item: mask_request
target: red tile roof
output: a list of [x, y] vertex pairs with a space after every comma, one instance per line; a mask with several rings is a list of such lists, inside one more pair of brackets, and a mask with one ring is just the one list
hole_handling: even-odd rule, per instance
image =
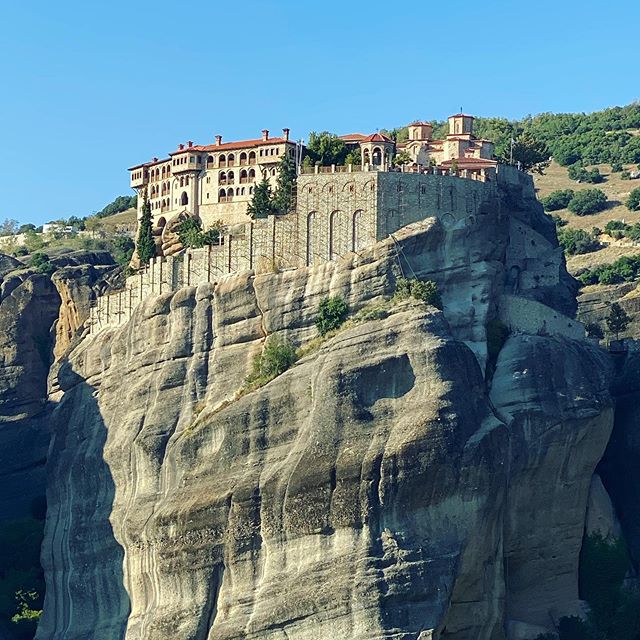
[[459, 113], [457, 114], [452, 115], [447, 119], [458, 117], [462, 117], [471, 118], [475, 119], [475, 116], [467, 114]]
[[431, 123], [422, 121], [415, 121], [406, 126], [428, 126], [432, 127]]
[[394, 141], [390, 138], [382, 134], [378, 133], [374, 133], [362, 139], [361, 142], [380, 142], [393, 143]]
[[295, 146], [295, 142], [279, 137], [277, 138], [270, 138], [266, 140], [258, 139], [230, 142], [218, 145], [214, 144], [210, 145], [195, 145], [191, 147], [187, 147], [174, 151], [169, 154], [171, 156], [194, 151], [230, 151], [267, 145], [287, 143]]
[[346, 142], [348, 141], [359, 142], [368, 137], [364, 134], [358, 133], [353, 133], [351, 134], [347, 134], [339, 136], [339, 140], [340, 139]]

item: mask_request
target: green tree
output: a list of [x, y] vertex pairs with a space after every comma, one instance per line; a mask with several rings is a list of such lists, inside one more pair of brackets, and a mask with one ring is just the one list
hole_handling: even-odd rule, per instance
[[326, 131], [318, 133], [314, 132], [310, 133], [306, 151], [313, 161], [321, 165], [326, 166], [334, 164], [342, 164], [347, 154], [347, 148], [344, 142], [336, 135]]
[[402, 150], [394, 156], [393, 162], [394, 166], [401, 166], [406, 164], [410, 164], [414, 161], [406, 150]]
[[577, 215], [582, 216], [599, 212], [605, 209], [607, 204], [607, 198], [604, 192], [598, 189], [586, 189], [577, 192], [568, 204], [568, 209]]
[[528, 132], [524, 132], [516, 138], [512, 151], [509, 148], [509, 158], [512, 158], [514, 162], [519, 164], [523, 171], [530, 171], [543, 174], [545, 169], [550, 165], [551, 153], [545, 142], [538, 139]]
[[295, 204], [294, 199], [294, 195], [297, 176], [295, 164], [293, 159], [287, 153], [280, 161], [276, 188], [273, 198], [273, 206], [276, 212], [281, 214], [285, 214], [290, 212]]
[[247, 207], [247, 212], [252, 219], [265, 218], [274, 212], [273, 200], [271, 188], [268, 181], [265, 176], [260, 183], [255, 188], [252, 198]]
[[557, 233], [559, 243], [562, 247], [566, 254], [571, 255], [582, 254], [591, 252], [597, 250], [600, 246], [599, 242], [592, 235], [581, 229], [569, 228], [560, 228]]
[[614, 334], [617, 340], [621, 332], [625, 331], [631, 319], [621, 306], [617, 303], [612, 303], [611, 305], [609, 314], [606, 319], [607, 326], [610, 332]]
[[0, 236], [5, 236], [14, 235], [18, 232], [19, 224], [17, 220], [7, 218], [2, 222], [0, 224]]
[[142, 215], [139, 224], [137, 242], [137, 254], [141, 264], [146, 265], [155, 255], [155, 244], [152, 232], [152, 218], [151, 207], [145, 191], [144, 196], [144, 202], [142, 210]]
[[554, 211], [567, 208], [568, 205], [574, 195], [574, 191], [570, 189], [565, 190], [558, 190], [550, 193], [547, 197], [540, 199], [545, 211]]
[[347, 165], [359, 166], [362, 164], [362, 160], [361, 151], [359, 147], [355, 147], [350, 149], [345, 157], [344, 164]]
[[37, 230], [35, 225], [30, 223], [26, 223], [26, 224], [21, 225], [18, 229], [17, 233], [21, 234], [25, 233], [29, 231], [33, 231]]
[[626, 207], [631, 211], [636, 211], [640, 210], [640, 187], [631, 190], [630, 194], [626, 203]]

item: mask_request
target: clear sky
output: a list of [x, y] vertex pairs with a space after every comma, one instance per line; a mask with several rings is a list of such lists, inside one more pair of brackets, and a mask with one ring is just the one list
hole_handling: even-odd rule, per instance
[[640, 99], [638, 56], [640, 1], [628, 0], [455, 1], [265, 0], [178, 2], [137, 0], [100, 2], [22, 0], [2, 3], [0, 131], [1, 135], [0, 182], [3, 194], [0, 216], [39, 224], [50, 219], [94, 213], [118, 195], [129, 193], [127, 167], [173, 151], [179, 142], [211, 143], [218, 132], [227, 140], [257, 137], [264, 127], [276, 134], [287, 125], [295, 138], [306, 138], [310, 130], [369, 133], [379, 128], [399, 126], [417, 118], [443, 118], [461, 109], [477, 115], [515, 117], [543, 111], [591, 111]]

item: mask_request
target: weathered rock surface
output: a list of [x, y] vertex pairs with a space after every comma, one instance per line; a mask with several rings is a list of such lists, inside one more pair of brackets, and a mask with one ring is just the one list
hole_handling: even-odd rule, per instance
[[[502, 292], [546, 300], [558, 310], [572, 312], [574, 290], [553, 236], [525, 193], [510, 194], [513, 221], [504, 224], [508, 211], [487, 212], [486, 220], [447, 231], [431, 220], [406, 229], [351, 260], [276, 274], [242, 274], [146, 300], [126, 325], [85, 340], [73, 349], [58, 372], [64, 394], [55, 414], [49, 462], [47, 532], [42, 556], [49, 586], [38, 639], [145, 638], [309, 640], [322, 638], [495, 640], [522, 637], [522, 629], [551, 629], [556, 616], [575, 612], [578, 602], [577, 567], [592, 474], [605, 448], [612, 422], [608, 366], [601, 353], [586, 343], [558, 337], [513, 335], [502, 349], [490, 384], [482, 377], [487, 356], [486, 323], [495, 316]], [[322, 296], [341, 294], [354, 312], [389, 293], [399, 272], [438, 280], [445, 312], [408, 301], [373, 319], [345, 329], [265, 387], [237, 398], [237, 394], [266, 335], [280, 333], [299, 346], [315, 336], [315, 311]], [[533, 239], [544, 259], [540, 265], [529, 248]]]

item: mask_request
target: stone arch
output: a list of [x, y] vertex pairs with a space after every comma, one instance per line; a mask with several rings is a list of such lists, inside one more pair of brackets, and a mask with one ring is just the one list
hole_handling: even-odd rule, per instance
[[379, 166], [382, 164], [383, 160], [383, 153], [381, 148], [377, 146], [373, 148], [372, 155], [372, 164], [375, 166]]
[[309, 266], [313, 263], [313, 237], [315, 222], [315, 212], [311, 211], [307, 216], [306, 243], [306, 265]]
[[328, 248], [329, 260], [334, 260], [343, 256], [349, 252], [349, 231], [346, 224], [345, 215], [343, 211], [337, 209], [330, 214], [329, 221], [329, 246]]
[[356, 253], [364, 247], [364, 242], [363, 217], [363, 211], [359, 209], [354, 212], [352, 218], [351, 241], [351, 250]]

